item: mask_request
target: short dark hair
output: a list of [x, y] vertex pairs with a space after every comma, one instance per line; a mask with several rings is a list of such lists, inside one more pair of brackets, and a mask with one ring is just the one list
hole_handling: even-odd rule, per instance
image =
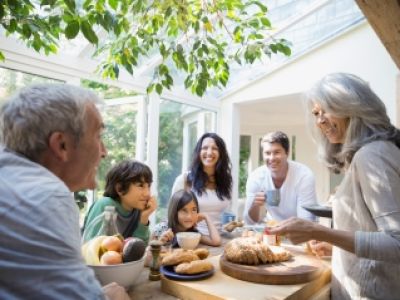
[[284, 133], [280, 131], [274, 131], [276, 132], [271, 132], [267, 134], [263, 137], [261, 142], [261, 146], [265, 143], [277, 143], [281, 145], [284, 149], [287, 155], [289, 152], [290, 143], [288, 137], [285, 133]]
[[131, 184], [140, 182], [141, 183], [145, 183], [152, 184], [152, 172], [150, 168], [146, 165], [136, 160], [124, 160], [119, 163], [113, 167], [109, 170], [106, 176], [106, 181], [105, 190], [103, 195], [111, 198], [118, 201], [120, 200], [118, 193], [116, 189], [116, 185], [119, 184], [119, 192], [123, 194], [127, 193]]
[[178, 217], [178, 211], [192, 201], [195, 201], [195, 203], [197, 207], [197, 211], [199, 212], [199, 206], [198, 201], [195, 195], [192, 191], [183, 190], [179, 190], [173, 194], [170, 199], [168, 207], [168, 227], [171, 228], [174, 233], [178, 232], [177, 231], [178, 225], [179, 224]]

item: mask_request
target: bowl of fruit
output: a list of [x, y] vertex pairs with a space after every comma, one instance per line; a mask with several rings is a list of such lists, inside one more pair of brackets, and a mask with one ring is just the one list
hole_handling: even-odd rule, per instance
[[118, 236], [99, 236], [90, 240], [82, 246], [82, 253], [85, 260], [89, 267], [93, 269], [97, 278], [103, 286], [104, 285], [114, 282], [126, 288], [133, 286], [144, 268], [145, 257], [144, 257], [146, 246], [143, 240], [134, 237], [123, 240]]

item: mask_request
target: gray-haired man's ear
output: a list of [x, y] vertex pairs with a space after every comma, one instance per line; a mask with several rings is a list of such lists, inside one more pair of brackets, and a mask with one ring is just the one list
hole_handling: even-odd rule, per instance
[[49, 150], [55, 155], [57, 159], [64, 161], [68, 161], [68, 156], [66, 144], [66, 137], [64, 133], [60, 132], [52, 132], [49, 138]]

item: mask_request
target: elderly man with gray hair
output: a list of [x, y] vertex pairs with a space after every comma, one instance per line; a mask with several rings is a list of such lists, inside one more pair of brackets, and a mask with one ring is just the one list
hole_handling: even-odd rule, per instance
[[34, 86], [23, 89], [1, 107], [0, 112], [0, 268], [0, 299], [128, 299], [123, 287], [113, 284], [102, 289], [91, 270], [85, 264], [81, 255], [79, 212], [71, 192], [87, 189], [94, 189], [96, 185], [95, 176], [100, 161], [107, 153], [101, 138], [101, 134], [104, 127], [100, 114], [95, 105], [102, 101], [93, 93], [84, 89], [64, 84], [47, 84]]

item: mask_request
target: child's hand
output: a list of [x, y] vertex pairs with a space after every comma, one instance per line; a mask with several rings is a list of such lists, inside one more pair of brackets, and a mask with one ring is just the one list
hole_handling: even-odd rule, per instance
[[203, 213], [198, 213], [198, 218], [197, 223], [207, 219], [207, 215]]
[[153, 196], [151, 196], [148, 201], [146, 207], [141, 213], [141, 223], [145, 225], [147, 225], [149, 221], [149, 216], [156, 210], [157, 206], [157, 202], [155, 197]]
[[159, 239], [159, 241], [161, 241], [164, 245], [171, 242], [172, 241], [174, 237], [174, 233], [173, 233], [171, 228], [168, 229], [168, 230], [163, 233], [162, 234]]

